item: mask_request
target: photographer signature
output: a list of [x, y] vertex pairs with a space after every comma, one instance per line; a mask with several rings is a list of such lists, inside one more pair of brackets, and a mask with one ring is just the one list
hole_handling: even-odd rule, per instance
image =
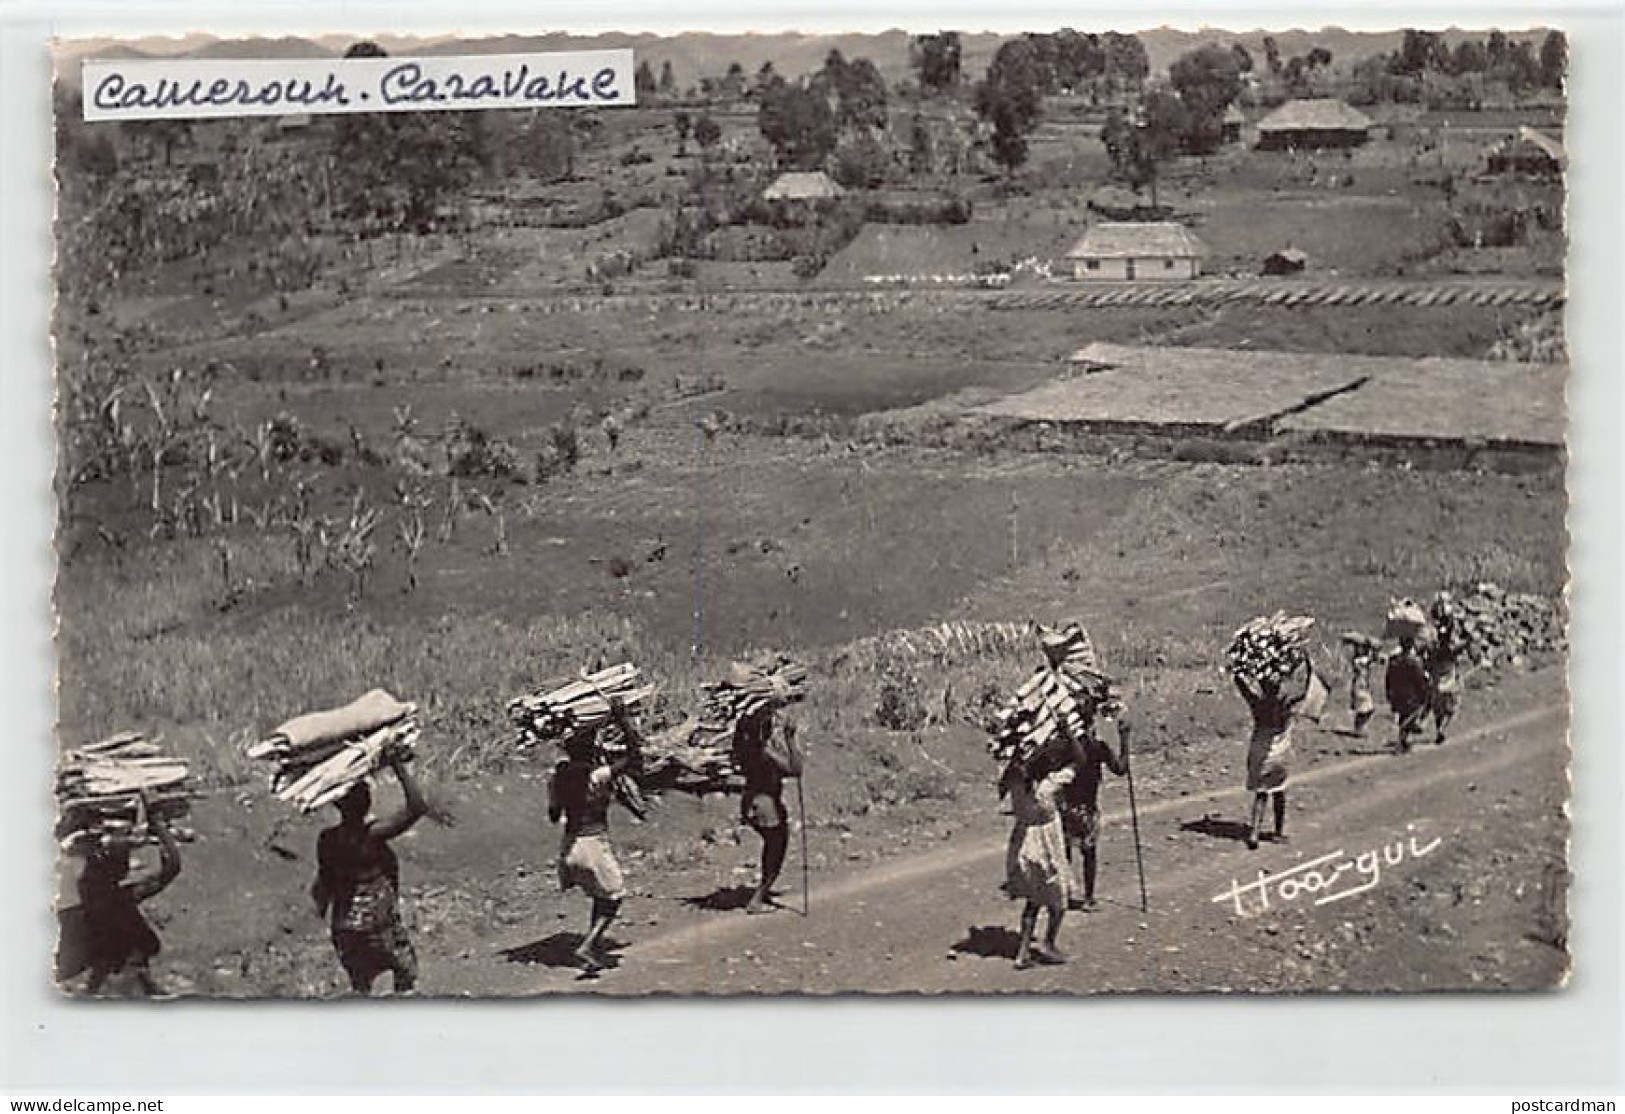
[[1407, 825], [1410, 838], [1351, 856], [1340, 850], [1300, 863], [1273, 875], [1260, 870], [1257, 880], [1243, 884], [1233, 880], [1230, 889], [1211, 898], [1212, 903], [1233, 902], [1236, 914], [1243, 917], [1254, 916], [1272, 908], [1272, 892], [1276, 902], [1289, 903], [1304, 895], [1313, 895], [1317, 906], [1343, 900], [1370, 890], [1379, 884], [1384, 866], [1397, 867], [1409, 859], [1419, 859], [1440, 846], [1440, 838], [1419, 847], [1413, 825]]

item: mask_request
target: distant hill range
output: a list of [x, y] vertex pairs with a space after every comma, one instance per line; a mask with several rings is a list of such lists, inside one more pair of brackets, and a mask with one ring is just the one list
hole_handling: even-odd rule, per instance
[[[849, 58], [870, 58], [890, 83], [912, 76], [908, 52], [913, 33], [893, 30], [873, 34], [732, 34], [686, 33], [674, 36], [629, 33], [508, 35], [464, 38], [381, 36], [372, 39], [392, 55], [440, 56], [458, 54], [522, 53], [631, 47], [657, 71], [670, 60], [678, 87], [687, 88], [703, 76], [720, 76], [736, 60], [751, 75], [769, 60], [786, 77], [817, 71], [829, 51], [836, 48]], [[221, 39], [193, 35], [182, 38], [106, 39], [65, 40], [57, 46], [57, 62], [65, 81], [77, 84], [81, 60], [175, 57], [210, 58], [338, 58], [356, 38], [342, 36]], [[1300, 56], [1316, 45], [1331, 51], [1335, 65], [1398, 49], [1404, 32], [1360, 32], [1341, 29], [1231, 32], [1217, 29], [1194, 31], [1161, 28], [1135, 32], [1145, 45], [1153, 71], [1163, 71], [1182, 54], [1204, 43], [1241, 43], [1261, 61], [1263, 39], [1272, 33], [1283, 57]], [[969, 77], [979, 77], [1006, 35], [968, 32], [962, 36], [964, 70]], [[1473, 31], [1451, 28], [1443, 33], [1451, 45], [1464, 38], [1483, 38], [1489, 29]], [[1546, 29], [1507, 33], [1509, 38], [1539, 41]]]

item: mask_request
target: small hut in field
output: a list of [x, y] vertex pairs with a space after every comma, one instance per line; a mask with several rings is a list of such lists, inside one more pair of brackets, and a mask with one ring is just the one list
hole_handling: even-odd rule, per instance
[[1290, 101], [1265, 117], [1257, 124], [1259, 150], [1307, 150], [1354, 147], [1366, 143], [1373, 123], [1369, 117], [1338, 99], [1319, 98]]
[[1200, 272], [1200, 261], [1207, 252], [1205, 245], [1183, 225], [1170, 221], [1153, 222], [1103, 222], [1090, 227], [1067, 254], [1074, 278], [1086, 281], [1181, 281], [1197, 277]]
[[1566, 167], [1566, 151], [1558, 141], [1530, 127], [1521, 127], [1517, 134], [1508, 137], [1491, 149], [1488, 155], [1488, 169], [1491, 174], [1504, 175], [1521, 175], [1533, 177], [1560, 177]]
[[844, 190], [823, 171], [790, 171], [782, 174], [765, 189], [762, 195], [763, 200], [772, 203], [814, 203], [832, 200], [841, 196]]

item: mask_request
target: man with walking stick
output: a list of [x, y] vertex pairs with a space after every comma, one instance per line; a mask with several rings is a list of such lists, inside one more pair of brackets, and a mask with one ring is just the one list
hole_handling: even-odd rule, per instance
[[[1099, 700], [1084, 703], [1064, 724], [1067, 743], [1071, 752], [1072, 780], [1061, 791], [1059, 802], [1068, 863], [1079, 876], [1081, 896], [1069, 900], [1070, 909], [1087, 911], [1095, 909], [1100, 814], [1098, 800], [1103, 768], [1120, 777], [1128, 775], [1132, 806], [1132, 778], [1129, 773], [1128, 754], [1131, 729], [1114, 686], [1101, 671], [1091, 640], [1080, 624], [1070, 623], [1061, 628], [1041, 628], [1040, 641], [1052, 668], [1069, 675], [1099, 694]], [[1098, 735], [1098, 725], [1104, 721], [1114, 722], [1119, 745], [1115, 753]], [[1138, 827], [1135, 815], [1136, 856], [1139, 855]], [[1145, 899], [1142, 873], [1142, 906]]]
[[1072, 739], [1074, 778], [1062, 791], [1062, 817], [1069, 863], [1081, 868], [1081, 897], [1070, 904], [1074, 910], [1090, 911], [1096, 907], [1095, 894], [1098, 860], [1098, 843], [1100, 816], [1098, 798], [1103, 768], [1120, 777], [1129, 774], [1128, 751], [1131, 728], [1118, 711], [1114, 720], [1118, 739], [1118, 748], [1116, 754], [1092, 729], [1075, 733]]

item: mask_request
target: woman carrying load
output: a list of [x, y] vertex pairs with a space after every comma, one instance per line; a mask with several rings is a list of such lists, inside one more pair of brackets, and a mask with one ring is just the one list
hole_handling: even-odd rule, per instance
[[90, 853], [77, 884], [80, 903], [76, 939], [70, 941], [64, 932], [63, 951], [72, 951], [89, 973], [85, 988], [90, 994], [141, 997], [162, 993], [150, 970], [149, 961], [160, 953], [161, 942], [139, 906], [165, 890], [182, 871], [177, 842], [162, 818], [150, 812], [143, 796], [140, 813], [158, 845], [158, 868], [132, 876], [130, 846], [123, 841], [104, 843]]
[[1294, 744], [1293, 727], [1299, 718], [1319, 720], [1328, 691], [1309, 661], [1304, 636], [1313, 620], [1276, 618], [1251, 625], [1238, 634], [1231, 651], [1234, 682], [1251, 713], [1253, 727], [1248, 749], [1246, 789], [1254, 795], [1247, 839], [1248, 848], [1257, 849], [1266, 808], [1273, 806], [1274, 840], [1285, 842], [1286, 788]]
[[318, 873], [310, 891], [318, 915], [328, 915], [333, 945], [355, 993], [368, 995], [380, 974], [391, 972], [393, 992], [404, 995], [414, 989], [418, 971], [416, 954], [399, 913], [399, 862], [389, 842], [407, 831], [430, 810], [418, 783], [399, 756], [388, 761], [401, 787], [405, 801], [400, 809], [382, 820], [371, 818], [372, 792], [365, 781], [358, 782], [336, 803], [341, 823], [321, 832], [317, 846]]

